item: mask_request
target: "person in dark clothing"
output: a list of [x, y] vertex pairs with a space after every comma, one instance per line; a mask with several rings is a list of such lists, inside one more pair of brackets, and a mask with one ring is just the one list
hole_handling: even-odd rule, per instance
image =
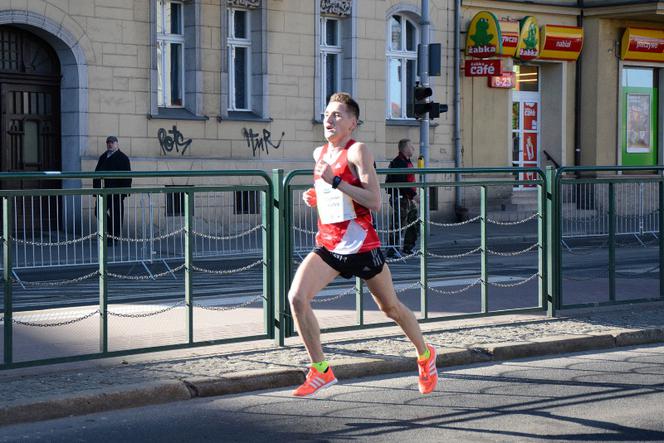
[[[109, 136], [106, 140], [107, 151], [101, 155], [95, 168], [95, 172], [108, 171], [131, 171], [130, 161], [127, 155], [119, 149], [117, 136]], [[107, 226], [109, 236], [120, 237], [121, 235], [124, 216], [124, 200], [128, 194], [110, 194], [107, 203], [107, 210], [106, 214]], [[103, 188], [127, 188], [131, 187], [132, 182], [131, 178], [108, 178], [104, 180]], [[101, 179], [93, 179], [93, 188], [101, 188]], [[109, 237], [107, 241], [109, 245], [113, 243], [113, 239]]]
[[[387, 188], [387, 191], [390, 196], [390, 204], [393, 209], [393, 214], [390, 225], [390, 245], [400, 245], [400, 240], [401, 228], [408, 225], [413, 224], [405, 230], [402, 252], [407, 255], [412, 254], [419, 231], [419, 226], [413, 223], [418, 219], [418, 207], [416, 198], [417, 192], [415, 187], [403, 187], [399, 188]], [[399, 154], [389, 163], [389, 168], [403, 168], [401, 169], [414, 168], [410, 159], [414, 153], [415, 149], [409, 139], [401, 139], [398, 144]], [[385, 183], [415, 183], [415, 175], [407, 173], [393, 174], [388, 174]], [[392, 258], [397, 255], [394, 249], [390, 249], [387, 255]]]

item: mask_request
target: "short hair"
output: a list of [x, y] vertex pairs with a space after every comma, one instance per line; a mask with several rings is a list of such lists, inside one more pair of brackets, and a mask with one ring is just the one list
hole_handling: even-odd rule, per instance
[[398, 145], [399, 152], [403, 152], [403, 151], [411, 141], [411, 140], [407, 138], [402, 138], [404, 139], [399, 140]]
[[329, 99], [328, 103], [335, 102], [345, 104], [348, 109], [352, 115], [354, 115], [357, 120], [359, 120], [360, 114], [360, 109], [358, 103], [353, 99], [351, 95], [345, 92], [338, 92], [331, 95]]

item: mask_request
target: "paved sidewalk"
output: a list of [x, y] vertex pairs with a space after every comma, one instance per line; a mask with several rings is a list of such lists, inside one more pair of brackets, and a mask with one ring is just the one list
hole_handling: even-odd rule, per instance
[[[0, 372], [0, 425], [38, 420], [217, 395], [297, 385], [304, 379], [304, 370], [307, 364], [306, 354], [297, 337], [288, 340], [288, 347], [276, 348], [268, 341], [244, 343], [40, 367], [16, 369]], [[423, 324], [426, 339], [438, 347], [442, 377], [439, 389], [445, 389], [445, 367], [542, 355], [643, 344], [664, 341], [664, 304], [655, 303], [590, 314], [578, 314], [552, 319], [539, 315], [514, 315]], [[396, 327], [323, 335], [325, 350], [340, 381], [350, 378], [412, 370], [415, 378], [414, 349]]]

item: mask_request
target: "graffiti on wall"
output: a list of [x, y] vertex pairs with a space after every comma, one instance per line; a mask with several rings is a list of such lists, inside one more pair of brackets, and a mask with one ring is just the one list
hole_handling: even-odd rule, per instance
[[183, 155], [192, 142], [192, 139], [185, 140], [183, 134], [179, 131], [175, 125], [174, 125], [171, 130], [166, 131], [164, 128], [160, 128], [157, 133], [157, 137], [161, 146], [163, 154], [166, 155], [174, 150], [182, 155]]
[[281, 132], [281, 136], [276, 144], [273, 141], [271, 132], [264, 128], [261, 133], [255, 133], [252, 129], [242, 128], [242, 134], [248, 146], [252, 151], [253, 156], [256, 157], [257, 153], [260, 157], [261, 152], [265, 152], [265, 154], [269, 154], [269, 148], [278, 149], [282, 142], [285, 132]]

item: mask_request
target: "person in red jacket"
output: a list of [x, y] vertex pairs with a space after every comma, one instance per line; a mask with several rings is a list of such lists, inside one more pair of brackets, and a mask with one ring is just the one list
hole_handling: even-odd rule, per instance
[[[402, 187], [400, 188], [388, 188], [388, 194], [390, 194], [390, 204], [394, 212], [390, 222], [390, 242], [392, 246], [399, 245], [401, 231], [404, 226], [412, 225], [405, 229], [402, 250], [404, 254], [408, 255], [412, 254], [419, 231], [419, 226], [415, 222], [418, 218], [418, 207], [416, 198], [417, 194], [416, 188], [412, 187]], [[403, 139], [399, 141], [398, 147], [399, 153], [389, 164], [389, 168], [413, 168], [413, 164], [411, 158], [415, 151], [415, 149], [409, 139]], [[415, 174], [404, 172], [406, 173], [391, 173], [387, 175], [385, 183], [415, 183]], [[387, 255], [392, 258], [397, 255], [394, 248], [390, 248]]]
[[353, 139], [352, 134], [357, 125], [360, 111], [357, 103], [346, 93], [332, 94], [324, 114], [324, 132], [327, 143], [314, 150], [314, 187], [304, 192], [303, 199], [308, 206], [318, 208], [318, 230], [315, 249], [303, 260], [294, 277], [288, 296], [295, 324], [311, 360], [311, 366], [304, 383], [292, 392], [297, 397], [311, 396], [320, 390], [335, 384], [337, 380], [322, 351], [319, 325], [311, 306], [312, 299], [339, 275], [347, 279], [358, 277], [364, 279], [379, 308], [399, 325], [413, 344], [418, 356], [419, 380], [418, 385], [421, 393], [428, 394], [437, 386], [436, 352], [432, 345], [426, 344], [415, 316], [397, 297], [390, 272], [380, 248], [380, 242], [372, 221], [371, 212], [381, 208], [381, 195], [372, 153], [366, 145]]

